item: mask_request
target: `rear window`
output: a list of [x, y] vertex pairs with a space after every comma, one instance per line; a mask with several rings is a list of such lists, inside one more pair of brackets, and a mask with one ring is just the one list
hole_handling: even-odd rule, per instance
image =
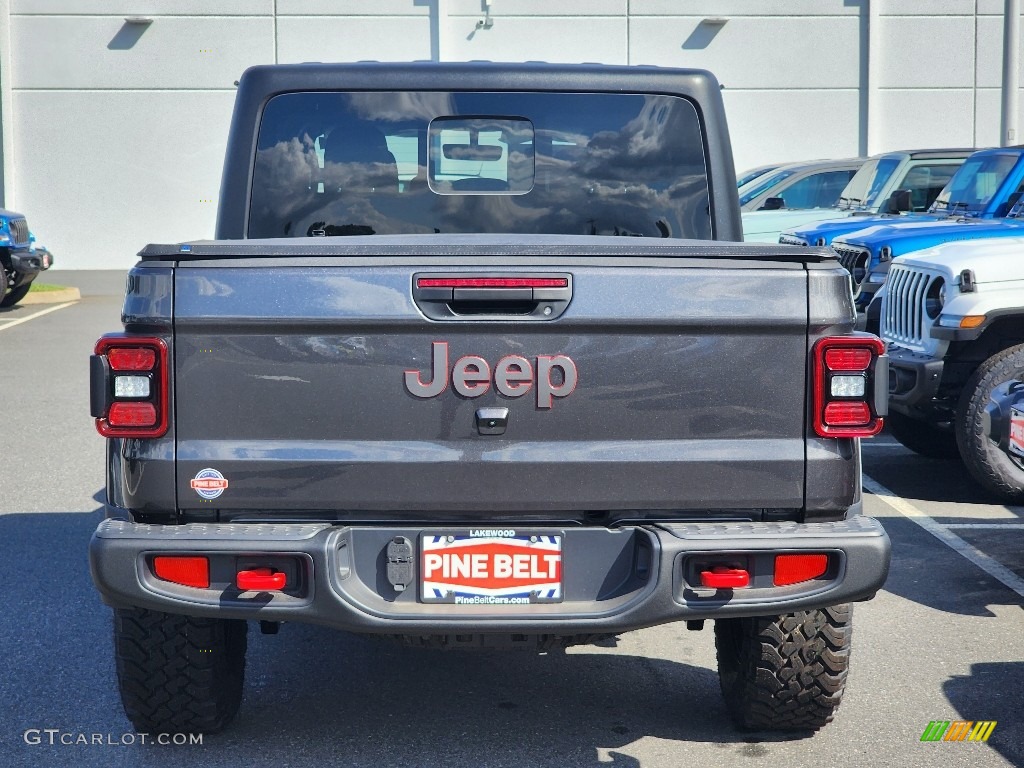
[[248, 238], [459, 232], [616, 235], [707, 239], [712, 236], [708, 186], [700, 122], [694, 106], [682, 97], [630, 94], [390, 92], [280, 94], [268, 102], [261, 121], [252, 181]]

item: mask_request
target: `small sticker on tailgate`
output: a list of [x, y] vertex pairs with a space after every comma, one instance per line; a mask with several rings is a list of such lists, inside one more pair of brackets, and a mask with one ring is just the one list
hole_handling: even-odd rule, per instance
[[562, 535], [505, 529], [474, 529], [420, 535], [420, 597], [423, 602], [446, 603], [465, 605], [515, 605], [562, 602]]

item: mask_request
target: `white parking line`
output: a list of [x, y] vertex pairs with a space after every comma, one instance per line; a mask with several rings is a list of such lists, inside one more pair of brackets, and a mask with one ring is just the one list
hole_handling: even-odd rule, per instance
[[945, 526], [938, 523], [920, 509], [868, 476], [863, 474], [863, 488], [871, 493], [896, 511], [919, 525], [938, 539], [991, 576], [1024, 598], [1024, 579], [991, 557], [959, 537]]
[[964, 523], [962, 524], [946, 524], [944, 527], [948, 529], [969, 529], [992, 530], [1005, 529], [1024, 530], [1024, 523]]
[[73, 305], [78, 302], [71, 301], [63, 304], [52, 306], [22, 318], [17, 319], [0, 325], [0, 332], [29, 321], [36, 318], [47, 314]]

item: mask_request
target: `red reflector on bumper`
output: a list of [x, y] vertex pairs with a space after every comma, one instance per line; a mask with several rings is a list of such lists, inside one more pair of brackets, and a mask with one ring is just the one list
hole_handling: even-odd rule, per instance
[[158, 578], [182, 585], [201, 588], [208, 588], [210, 584], [209, 575], [209, 563], [207, 557], [158, 556], [153, 559], [153, 571]]
[[239, 571], [237, 575], [237, 588], [243, 591], [253, 590], [264, 591], [275, 591], [283, 589], [286, 583], [286, 573], [274, 572], [269, 568], [257, 568], [255, 569]]
[[749, 583], [749, 573], [743, 569], [734, 569], [722, 567], [715, 567], [708, 571], [701, 571], [701, 584], [705, 587], [720, 589], [725, 589], [741, 587], [746, 587]]
[[125, 347], [112, 347], [105, 353], [112, 371], [150, 371], [156, 366], [156, 351], [151, 348]]
[[828, 426], [857, 426], [866, 425], [871, 422], [871, 413], [869, 405], [864, 402], [857, 402], [840, 401], [828, 403], [824, 408], [824, 423]]
[[774, 581], [775, 586], [785, 586], [799, 583], [816, 578], [824, 574], [828, 567], [828, 556], [824, 554], [788, 554], [775, 556]]
[[146, 402], [116, 402], [111, 405], [107, 417], [107, 421], [111, 427], [151, 427], [157, 423], [157, 413], [153, 404]]

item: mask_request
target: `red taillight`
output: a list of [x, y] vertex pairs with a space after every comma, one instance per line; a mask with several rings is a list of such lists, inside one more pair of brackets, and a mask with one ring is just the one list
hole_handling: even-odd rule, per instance
[[110, 427], [136, 428], [156, 426], [157, 416], [156, 408], [150, 402], [116, 402], [111, 405], [107, 418], [107, 422]]
[[813, 427], [816, 434], [823, 437], [869, 437], [881, 431], [884, 422], [875, 405], [875, 385], [876, 369], [885, 351], [883, 341], [869, 334], [854, 334], [849, 336], [829, 337], [819, 340], [813, 347]]
[[785, 586], [799, 583], [813, 579], [825, 574], [828, 568], [828, 556], [824, 554], [785, 554], [776, 556], [774, 570], [774, 586]]
[[[92, 387], [91, 405], [97, 429], [103, 437], [124, 438], [157, 438], [166, 434], [168, 427], [169, 382], [168, 351], [166, 343], [161, 338], [124, 335], [112, 335], [101, 338], [96, 344], [91, 373]], [[127, 373], [132, 375], [113, 375]]]
[[562, 288], [568, 287], [568, 278], [417, 278], [417, 288]]
[[185, 586], [204, 588], [208, 588], [210, 584], [209, 573], [209, 562], [206, 557], [184, 556], [156, 556], [153, 560], [153, 571], [158, 578]]
[[824, 421], [827, 425], [835, 427], [856, 426], [865, 426], [871, 422], [871, 411], [869, 405], [864, 402], [853, 402], [839, 401], [826, 404], [824, 411]]
[[871, 365], [873, 355], [871, 349], [859, 348], [827, 348], [824, 354], [824, 360], [827, 367], [833, 371], [864, 371]]
[[153, 348], [135, 347], [115, 347], [107, 350], [107, 359], [113, 371], [152, 371], [156, 364], [156, 352]]

